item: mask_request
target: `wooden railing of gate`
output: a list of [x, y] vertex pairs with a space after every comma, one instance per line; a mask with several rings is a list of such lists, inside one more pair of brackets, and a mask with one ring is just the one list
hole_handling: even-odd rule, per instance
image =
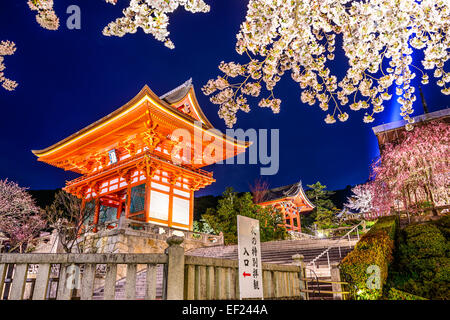
[[[237, 260], [186, 256], [181, 245], [183, 238], [174, 236], [166, 240], [169, 245], [165, 254], [0, 254], [0, 299], [19, 300], [27, 299], [40, 300], [49, 299], [50, 283], [56, 281], [57, 285], [54, 299], [63, 300], [79, 299], [84, 300], [89, 300], [93, 299], [96, 274], [99, 270], [99, 266], [104, 266], [104, 300], [115, 300], [118, 266], [126, 265], [125, 299], [132, 300], [136, 298], [136, 282], [138, 271], [138, 266], [145, 265], [147, 274], [146, 278], [145, 299], [156, 299], [156, 265], [164, 264], [163, 287], [163, 298], [171, 300], [194, 299], [202, 300], [207, 299], [239, 299], [239, 287], [237, 274], [238, 266]], [[307, 299], [305, 275], [305, 270], [301, 255], [296, 255], [297, 265], [279, 265], [263, 263], [263, 290], [265, 299]], [[37, 276], [32, 280], [33, 284], [26, 297], [24, 296], [29, 270], [32, 265], [37, 272]]]

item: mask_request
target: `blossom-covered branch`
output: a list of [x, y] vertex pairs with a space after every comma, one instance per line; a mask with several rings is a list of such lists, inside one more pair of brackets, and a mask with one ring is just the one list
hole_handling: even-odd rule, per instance
[[37, 11], [36, 17], [36, 21], [44, 28], [50, 30], [57, 30], [59, 27], [59, 19], [56, 14], [53, 8], [54, 2], [53, 0], [29, 0], [28, 3], [29, 6], [32, 11]]
[[17, 82], [14, 81], [9, 79], [4, 76], [4, 71], [6, 67], [4, 63], [4, 56], [9, 55], [13, 55], [16, 50], [16, 47], [14, 42], [8, 41], [1, 41], [0, 44], [0, 83], [3, 87], [4, 88], [9, 91], [13, 91], [17, 86]]
[[[328, 112], [324, 122], [346, 121], [349, 117], [347, 110], [367, 110], [364, 117], [366, 123], [374, 121], [374, 114], [384, 111], [384, 101], [391, 99], [393, 93], [391, 87], [395, 84], [402, 117], [408, 121], [407, 130], [412, 129], [412, 106], [416, 98], [411, 82], [419, 71], [424, 85], [429, 82], [429, 76], [424, 70], [434, 70], [434, 75], [443, 94], [450, 94], [450, 73], [444, 70], [444, 64], [450, 57], [450, 3], [443, 0], [403, 0], [399, 1], [371, 0], [361, 1], [339, 0], [298, 0], [280, 1], [250, 0], [247, 15], [238, 35], [236, 49], [238, 53], [248, 55], [249, 63], [222, 62], [218, 68], [225, 74], [209, 81], [202, 89], [206, 95], [216, 94], [210, 98], [213, 103], [220, 105], [219, 114], [230, 128], [235, 124], [237, 111], [250, 112], [247, 96], [260, 97], [259, 107], [271, 107], [274, 113], [279, 112], [281, 100], [274, 98], [273, 90], [284, 74], [289, 71], [293, 80], [299, 83], [301, 90], [301, 101], [310, 105], [318, 104], [322, 110]], [[342, 36], [343, 50], [349, 62], [349, 67], [344, 77], [339, 81], [329, 68], [330, 62], [335, 59], [336, 35]], [[422, 69], [412, 64], [413, 48], [423, 51]], [[267, 92], [267, 96], [263, 96], [263, 86]]]
[[[137, 32], [138, 28], [142, 28], [144, 32], [153, 35], [155, 39], [163, 42], [169, 48], [173, 49], [174, 45], [169, 36], [170, 33], [167, 28], [169, 24], [169, 14], [175, 11], [180, 6], [193, 13], [202, 12], [208, 12], [211, 8], [202, 0], [131, 0], [129, 6], [123, 12], [124, 16], [110, 23], [103, 29], [103, 34], [107, 36], [117, 36], [121, 37], [128, 33], [133, 33]], [[110, 3], [116, 4], [117, 0], [105, 0]]]

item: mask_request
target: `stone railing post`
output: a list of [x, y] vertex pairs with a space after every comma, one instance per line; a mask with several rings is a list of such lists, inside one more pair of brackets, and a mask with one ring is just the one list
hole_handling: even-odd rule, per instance
[[126, 228], [126, 219], [124, 215], [121, 215], [118, 222], [118, 230], [121, 230]]
[[331, 273], [332, 291], [336, 293], [333, 293], [333, 299], [336, 300], [342, 300], [343, 296], [341, 292], [343, 291], [342, 288], [340, 274], [339, 263], [335, 262], [334, 261], [331, 265]]
[[167, 281], [167, 300], [183, 300], [184, 296], [184, 249], [181, 245], [184, 239], [183, 237], [175, 236], [170, 236], [166, 241], [169, 246], [167, 249], [168, 258], [167, 275], [166, 273]]
[[300, 295], [304, 300], [308, 300], [309, 298], [308, 292], [305, 291], [308, 290], [308, 289], [306, 277], [306, 270], [304, 260], [304, 256], [300, 254], [292, 255], [292, 259], [294, 260], [295, 265], [299, 266], [300, 268], [299, 278], [300, 290]]

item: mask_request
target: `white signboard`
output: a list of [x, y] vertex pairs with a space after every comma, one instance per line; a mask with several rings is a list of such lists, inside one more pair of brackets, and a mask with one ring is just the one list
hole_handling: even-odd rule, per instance
[[110, 161], [110, 165], [111, 164], [117, 163], [118, 158], [117, 160], [116, 150], [114, 149], [113, 149], [108, 152]]
[[239, 283], [240, 299], [249, 298], [263, 298], [262, 265], [261, 260], [260, 237], [259, 221], [258, 220], [238, 215], [237, 218], [238, 246], [239, 272]]

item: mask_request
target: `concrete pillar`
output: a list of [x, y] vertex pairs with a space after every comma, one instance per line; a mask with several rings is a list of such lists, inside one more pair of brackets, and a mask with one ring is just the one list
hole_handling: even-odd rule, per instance
[[340, 293], [333, 293], [333, 299], [336, 300], [342, 300], [343, 296], [341, 292], [343, 291], [342, 288], [340, 274], [339, 263], [335, 262], [334, 261], [331, 265], [331, 273], [332, 291], [334, 292], [338, 292]]
[[[292, 255], [292, 259], [294, 260], [295, 265], [299, 266], [300, 267], [299, 278], [299, 282], [300, 296], [305, 300], [309, 300], [309, 296], [307, 291], [308, 289], [306, 277], [306, 270], [304, 260], [304, 256], [300, 254]], [[305, 292], [302, 292], [302, 290], [305, 290]]]
[[166, 250], [168, 255], [167, 278], [167, 300], [183, 300], [184, 288], [184, 249], [181, 245], [184, 239], [183, 237], [175, 236], [170, 236], [166, 241], [169, 246]]

